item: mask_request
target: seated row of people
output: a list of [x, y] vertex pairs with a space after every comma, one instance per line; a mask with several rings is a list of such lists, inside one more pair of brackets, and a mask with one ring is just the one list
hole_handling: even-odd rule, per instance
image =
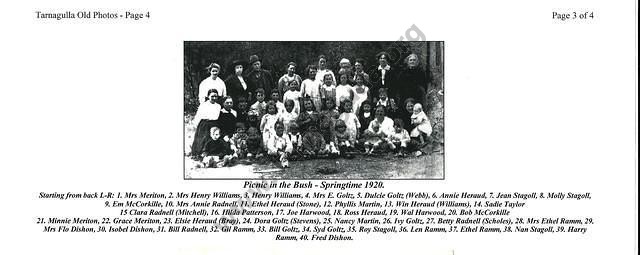
[[[223, 120], [215, 124], [210, 130], [209, 136], [203, 143], [201, 158], [204, 166], [223, 166], [237, 158], [259, 158], [265, 154], [279, 161], [283, 167], [287, 167], [289, 158], [299, 159], [320, 156], [352, 155], [357, 152], [371, 154], [375, 151], [392, 151], [401, 156], [416, 150], [425, 143], [431, 132], [431, 126], [419, 103], [409, 102], [413, 112], [409, 119], [411, 133], [407, 131], [402, 118], [391, 119], [387, 112], [387, 107], [379, 104], [373, 113], [371, 103], [367, 101], [362, 102], [362, 110], [358, 116], [352, 112], [352, 102], [347, 99], [341, 102], [340, 111], [334, 105], [334, 101], [329, 99], [325, 100], [321, 111], [316, 111], [312, 98], [300, 98], [301, 105], [299, 114], [295, 112], [295, 101], [289, 99], [283, 105], [280, 101], [271, 100], [261, 107], [259, 100], [247, 111], [245, 106], [238, 107], [241, 113], [229, 108], [233, 102], [226, 98], [221, 113], [231, 112], [235, 119]], [[277, 100], [278, 93], [273, 93], [272, 98]], [[235, 127], [232, 131], [228, 130], [231, 124]], [[261, 109], [266, 110], [260, 119]], [[198, 130], [202, 127], [199, 123]]]

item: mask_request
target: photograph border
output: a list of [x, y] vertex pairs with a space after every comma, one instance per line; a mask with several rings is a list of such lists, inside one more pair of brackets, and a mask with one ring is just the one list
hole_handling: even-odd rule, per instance
[[[256, 181], [261, 180], [266, 181], [270, 180], [289, 181], [320, 181], [337, 180], [360, 181], [387, 181], [409, 180], [413, 181], [420, 180], [433, 180], [442, 181], [446, 180], [446, 151], [447, 141], [446, 131], [447, 127], [446, 122], [447, 117], [446, 112], [446, 101], [447, 93], [446, 78], [447, 74], [446, 67], [446, 41], [429, 41], [425, 40], [422, 42], [437, 42], [442, 43], [442, 76], [443, 100], [443, 140], [445, 141], [442, 146], [442, 178], [399, 178], [377, 179], [360, 179], [338, 178], [311, 178], [299, 179], [277, 178], [193, 178], [186, 178], [186, 142], [186, 127], [184, 123], [184, 108], [183, 109], [181, 117], [182, 129], [182, 163], [183, 161], [182, 174], [183, 180], [188, 181], [226, 180], [233, 180]], [[183, 39], [181, 51], [183, 53], [182, 60], [184, 61], [185, 58], [184, 53], [185, 42], [269, 42], [275, 42], [273, 41], [249, 40], [210, 41], [194, 40], [184, 41]], [[339, 41], [281, 41], [284, 42], [341, 42]], [[183, 83], [185, 78], [183, 68], [181, 80]], [[184, 87], [183, 85], [182, 105], [184, 106]], [[359, 40], [355, 42], [369, 42], [365, 40]], [[388, 42], [398, 42], [396, 41], [385, 41]], [[184, 63], [181, 67], [184, 68]]]

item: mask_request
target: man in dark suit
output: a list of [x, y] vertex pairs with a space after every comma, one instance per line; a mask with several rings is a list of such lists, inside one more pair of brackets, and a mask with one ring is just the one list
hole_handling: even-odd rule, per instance
[[274, 81], [270, 72], [261, 68], [262, 64], [258, 56], [256, 55], [251, 55], [249, 62], [252, 70], [246, 76], [248, 84], [251, 88], [256, 89], [261, 88], [265, 91], [270, 91], [275, 88]]

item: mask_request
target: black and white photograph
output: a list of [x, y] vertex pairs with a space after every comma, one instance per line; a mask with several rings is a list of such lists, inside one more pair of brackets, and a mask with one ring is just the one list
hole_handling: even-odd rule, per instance
[[52, 1], [2, 1], [3, 38], [0, 42], [2, 71], [2, 157], [2, 242], [0, 254], [126, 255], [131, 254], [176, 255], [338, 255], [342, 254], [515, 255], [638, 255], [638, 248], [637, 1], [454, 1], [404, 0], [377, 2], [329, 0], [307, 4], [291, 1]]
[[289, 179], [444, 179], [445, 127], [444, 42], [440, 41], [184, 41], [184, 179], [254, 179], [258, 178]]

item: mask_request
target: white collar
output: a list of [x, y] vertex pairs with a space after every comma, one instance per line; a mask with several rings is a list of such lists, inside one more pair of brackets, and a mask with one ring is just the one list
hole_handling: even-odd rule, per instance
[[231, 114], [235, 115], [237, 114], [235, 110], [231, 109], [232, 110], [228, 111], [224, 108], [223, 107], [220, 111], [224, 113], [233, 113]]
[[383, 69], [383, 66], [382, 68], [379, 64], [378, 69], [379, 70], [383, 70], [384, 69], [385, 71], [389, 71], [390, 69], [390, 65], [386, 65]]

